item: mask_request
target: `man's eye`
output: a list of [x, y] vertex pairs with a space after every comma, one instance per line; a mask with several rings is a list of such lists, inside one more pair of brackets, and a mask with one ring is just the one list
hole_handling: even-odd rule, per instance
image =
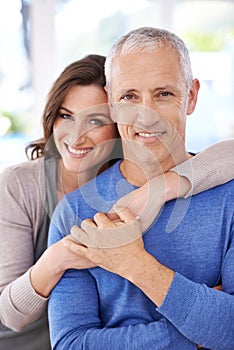
[[132, 94], [125, 94], [127, 95], [123, 95], [121, 99], [125, 100], [130, 101], [135, 99], [135, 96]]
[[168, 91], [164, 91], [160, 93], [161, 98], [162, 97], [165, 97], [172, 96], [172, 93]]

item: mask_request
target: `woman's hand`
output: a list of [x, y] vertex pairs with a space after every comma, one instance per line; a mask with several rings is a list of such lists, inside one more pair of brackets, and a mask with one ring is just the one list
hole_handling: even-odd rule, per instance
[[[75, 269], [84, 269], [94, 267], [94, 266], [89, 260], [85, 259], [84, 258], [83, 256], [75, 254], [68, 249], [66, 248], [66, 244], [63, 243], [66, 242], [71, 242], [75, 245], [81, 245], [77, 242], [75, 242], [71, 235], [68, 235], [61, 240], [57, 242], [47, 249], [48, 259], [48, 260], [51, 259], [51, 264], [53, 263], [56, 267], [58, 273], [63, 273], [68, 269], [74, 268]], [[50, 250], [51, 247], [51, 252], [52, 253], [48, 254]]]
[[74, 253], [66, 247], [66, 243], [70, 243], [69, 242], [75, 246], [79, 246], [79, 243], [73, 240], [69, 234], [61, 240], [50, 246], [45, 251], [32, 268], [30, 276], [32, 286], [38, 294], [44, 297], [48, 297], [53, 289], [60, 279], [65, 271], [70, 268], [79, 269], [91, 268], [96, 266], [92, 262], [88, 260], [78, 253]]
[[183, 197], [190, 189], [191, 185], [187, 178], [179, 176], [177, 173], [170, 171], [167, 172], [149, 180], [148, 182], [141, 187], [131, 192], [125, 196], [119, 199], [112, 208], [110, 212], [118, 212], [127, 207], [131, 210], [135, 217], [139, 217], [139, 220], [142, 232], [146, 231], [157, 217], [161, 209], [165, 202], [179, 197]]
[[150, 226], [154, 220], [157, 216], [161, 208], [165, 202], [165, 179], [163, 175], [161, 175], [149, 181], [141, 187], [129, 193], [123, 197], [118, 200], [109, 212], [120, 213], [123, 208], [129, 208], [136, 218], [139, 220], [142, 232], [146, 231]]

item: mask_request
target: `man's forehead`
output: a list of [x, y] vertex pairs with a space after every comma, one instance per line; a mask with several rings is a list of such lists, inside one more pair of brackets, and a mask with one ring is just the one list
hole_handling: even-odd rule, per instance
[[151, 52], [138, 52], [119, 55], [115, 56], [112, 63], [112, 75], [118, 76], [120, 74], [124, 74], [129, 75], [134, 74], [138, 75], [139, 74], [149, 74], [154, 71], [160, 71], [174, 69], [179, 63], [178, 57], [175, 51], [167, 48], [159, 48]]
[[170, 52], [159, 52], [159, 49], [154, 52], [146, 53], [134, 53], [122, 55], [117, 56], [113, 61], [112, 70], [112, 86], [118, 89], [128, 89], [126, 90], [134, 89], [136, 85], [143, 84], [152, 84], [151, 88], [156, 89], [158, 84], [164, 86], [173, 83], [179, 79], [179, 63], [176, 59], [175, 54], [171, 55]]

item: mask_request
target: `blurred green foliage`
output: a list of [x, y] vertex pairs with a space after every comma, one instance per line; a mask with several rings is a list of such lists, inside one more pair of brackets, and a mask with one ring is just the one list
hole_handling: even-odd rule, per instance
[[210, 33], [192, 32], [188, 32], [183, 35], [183, 38], [190, 50], [190, 51], [201, 52], [209, 52], [220, 51], [224, 48], [226, 43], [226, 39], [223, 35], [215, 33], [215, 34]]
[[11, 112], [4, 111], [0, 111], [0, 115], [4, 117], [9, 119], [10, 121], [9, 125], [10, 125], [6, 132], [6, 134], [15, 133], [26, 133], [28, 129], [28, 124], [27, 120], [23, 121], [22, 117], [19, 117], [19, 115], [10, 113]]

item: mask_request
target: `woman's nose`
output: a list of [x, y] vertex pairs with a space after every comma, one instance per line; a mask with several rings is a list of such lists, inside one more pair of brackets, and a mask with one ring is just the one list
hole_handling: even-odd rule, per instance
[[78, 143], [76, 142], [81, 142], [85, 139], [85, 135], [87, 131], [87, 127], [86, 129], [85, 124], [82, 120], [77, 120], [73, 125], [70, 130], [70, 137], [72, 141], [73, 142]]

